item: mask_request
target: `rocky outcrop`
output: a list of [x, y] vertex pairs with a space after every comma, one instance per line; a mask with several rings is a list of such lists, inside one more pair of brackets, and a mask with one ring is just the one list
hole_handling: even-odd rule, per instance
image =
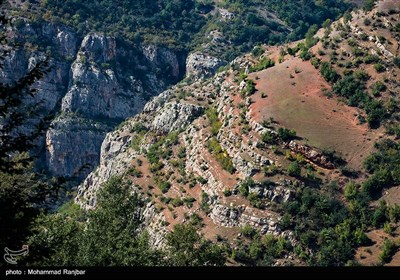
[[[253, 135], [249, 134], [248, 137], [253, 143], [252, 145], [248, 144], [252, 142], [243, 141], [242, 137], [237, 135], [234, 128], [235, 124], [238, 120], [238, 116], [233, 113], [234, 108], [232, 106], [233, 101], [231, 94], [232, 91], [240, 91], [238, 86], [231, 84], [233, 83], [223, 82], [219, 94], [219, 98], [216, 103], [217, 110], [219, 114], [220, 119], [223, 120], [223, 125], [217, 137], [222, 148], [225, 149], [232, 158], [232, 161], [236, 169], [243, 179], [254, 175], [261, 170], [262, 167], [271, 165], [274, 162], [258, 152], [256, 148], [257, 140]], [[251, 113], [249, 110], [246, 115], [246, 119], [253, 127], [257, 127], [256, 132], [262, 132], [269, 129], [264, 128], [260, 125], [254, 122], [251, 118]], [[258, 128], [259, 125], [263, 128]]]
[[152, 113], [156, 111], [160, 108], [166, 103], [168, 102], [168, 101], [172, 96], [173, 92], [171, 90], [167, 90], [156, 96], [149, 102], [144, 106], [143, 111], [145, 113]]
[[182, 129], [186, 126], [192, 121], [203, 113], [203, 108], [201, 107], [189, 104], [173, 103], [169, 103], [164, 106], [156, 116], [153, 121], [151, 125], [152, 129], [162, 133], [167, 133], [178, 130]]
[[195, 79], [203, 79], [211, 76], [215, 73], [218, 68], [224, 65], [223, 61], [215, 57], [205, 54], [198, 52], [194, 52], [189, 55], [186, 61], [186, 72], [187, 70], [186, 77], [192, 77]]
[[256, 184], [252, 186], [249, 187], [249, 193], [257, 195], [257, 197], [267, 199], [273, 202], [279, 203], [283, 203], [289, 201], [292, 197], [293, 199], [294, 192], [293, 190], [284, 185], [279, 185], [271, 182], [270, 184]]
[[234, 207], [233, 206], [229, 207], [222, 205], [218, 204], [214, 205], [213, 209], [210, 215], [211, 219], [217, 224], [226, 227], [242, 227], [246, 225], [249, 225], [253, 227], [260, 228], [262, 234], [270, 233], [276, 235], [280, 233], [281, 231], [278, 224], [279, 220], [276, 215], [265, 210], [260, 217], [261, 213], [255, 213], [250, 209], [244, 206]]
[[78, 194], [76, 200], [83, 208], [93, 208], [96, 204], [96, 194], [101, 185], [104, 183], [114, 175], [121, 175], [126, 171], [128, 164], [138, 153], [132, 149], [128, 149], [131, 139], [128, 135], [131, 126], [129, 121], [125, 126], [121, 127], [119, 131], [115, 131], [107, 134], [101, 146], [101, 149], [98, 167], [90, 173], [78, 188]]
[[228, 227], [237, 227], [240, 225], [239, 218], [243, 213], [245, 209], [245, 207], [229, 207], [219, 204], [216, 205], [215, 204], [210, 215], [211, 219], [216, 223], [223, 226]]
[[45, 137], [39, 141], [42, 148], [47, 147], [43, 163], [53, 175], [84, 178], [99, 162], [99, 154], [102, 141], [107, 133], [128, 117], [132, 117], [142, 110], [144, 105], [149, 98], [162, 92], [169, 84], [177, 82], [185, 73], [185, 57], [166, 48], [153, 45], [131, 45], [101, 33], [91, 33], [81, 38], [72, 30], [60, 24], [44, 23], [33, 25], [25, 20], [19, 20], [18, 28], [10, 31], [10, 38], [26, 43], [24, 48], [11, 51], [4, 61], [0, 74], [0, 82], [9, 83], [21, 78], [39, 61], [50, 57], [50, 72], [33, 86], [37, 91], [34, 99], [27, 102], [41, 103], [40, 118], [51, 113], [62, 116], [54, 119]]
[[[24, 101], [28, 104], [34, 104], [39, 106], [37, 111], [38, 115], [34, 115], [28, 122], [26, 127], [24, 127], [24, 131], [30, 131], [39, 120], [48, 115], [57, 115], [60, 109], [61, 100], [67, 91], [69, 82], [70, 66], [73, 59], [76, 54], [78, 38], [69, 28], [50, 23], [44, 23], [38, 26], [33, 27], [29, 22], [24, 22], [16, 29], [12, 29], [9, 35], [10, 41], [26, 42], [25, 47], [13, 48], [3, 61], [3, 66], [0, 70], [0, 82], [5, 83], [11, 83], [18, 80], [34, 67], [38, 62], [49, 58], [49, 67], [45, 76], [31, 86], [36, 90], [34, 97], [28, 96]], [[41, 166], [47, 166], [46, 157], [43, 151], [46, 146], [46, 141], [45, 136], [38, 138], [36, 142], [40, 156]], [[43, 50], [44, 46], [44, 41], [47, 45], [46, 52]]]
[[[239, 246], [241, 237], [240, 228], [246, 226], [254, 227], [262, 234], [271, 234], [287, 240], [298, 249], [299, 243], [293, 231], [284, 229], [288, 227], [288, 217], [283, 215], [282, 208], [285, 203], [301, 199], [302, 191], [307, 187], [301, 180], [312, 183], [305, 178], [294, 179], [286, 170], [287, 165], [282, 148], [289, 149], [294, 154], [301, 154], [309, 162], [323, 168], [331, 169], [335, 168], [336, 159], [331, 159], [312, 147], [293, 141], [280, 146], [265, 144], [261, 135], [267, 133], [276, 134], [275, 131], [257, 122], [250, 108], [251, 99], [239, 95], [246, 82], [238, 85], [235, 81], [240, 73], [237, 69], [249, 70], [253, 62], [246, 55], [237, 59], [230, 65], [236, 66], [207, 80], [203, 80], [216, 70], [212, 56], [194, 52], [188, 59], [188, 76], [193, 76], [194, 80], [187, 79], [159, 95], [145, 105], [142, 113], [127, 121], [115, 131], [107, 134], [101, 148], [100, 164], [85, 180], [78, 188], [78, 194], [75, 201], [85, 208], [90, 209], [96, 206], [96, 196], [99, 189], [112, 175], [121, 175], [132, 182], [131, 188], [149, 202], [138, 210], [145, 229], [149, 232], [153, 243], [160, 248], [165, 244], [165, 235], [174, 225], [187, 222], [194, 217], [203, 224], [202, 231], [210, 238], [220, 235], [233, 245]], [[157, 62], [161, 51], [149, 46], [143, 49], [143, 53], [148, 61]], [[95, 62], [77, 70], [93, 75], [97, 75]], [[109, 75], [107, 81], [119, 85], [118, 73], [113, 72], [115, 79]], [[115, 117], [102, 107], [96, 110], [109, 118]], [[322, 178], [336, 177], [336, 172], [331, 172], [327, 177], [318, 171]], [[207, 106], [216, 110], [209, 110], [210, 114], [203, 114]], [[293, 259], [293, 255], [289, 253], [281, 259]], [[98, 75], [103, 74], [106, 78], [107, 72], [100, 69]], [[177, 132], [171, 137], [164, 137], [171, 132]], [[276, 261], [277, 265], [285, 263]], [[167, 60], [174, 63], [172, 58]]]
[[53, 46], [61, 56], [63, 56], [69, 60], [76, 56], [77, 49], [79, 41], [78, 36], [70, 29], [64, 26], [51, 23], [43, 23], [41, 30], [42, 35], [49, 39], [52, 43], [51, 46]]
[[98, 33], [94, 33], [86, 36], [81, 43], [80, 52], [82, 54], [89, 60], [93, 62], [99, 63], [103, 63], [110, 62], [116, 57], [116, 42], [115, 38], [107, 36]]
[[64, 97], [62, 101], [62, 111], [69, 112], [75, 112], [79, 111], [81, 115], [92, 119], [99, 118], [104, 118], [108, 120], [115, 120], [122, 119], [135, 114], [144, 106], [143, 89], [139, 81], [132, 79], [130, 84], [124, 87], [122, 84], [123, 77], [117, 77], [115, 70], [111, 69], [109, 65], [116, 62], [116, 55], [117, 55], [115, 39], [107, 36], [96, 34], [85, 36], [79, 52], [77, 58], [71, 66], [71, 72], [70, 89]]
[[[80, 159], [65, 163], [70, 165], [65, 167], [61, 173], [58, 172], [59, 168], [53, 165], [53, 161], [49, 161], [49, 167], [55, 174], [72, 176], [76, 173], [64, 173], [65, 171], [80, 170], [82, 166], [97, 166], [99, 162], [99, 153], [102, 141], [97, 141], [105, 136], [106, 132], [111, 130], [124, 119], [135, 115], [143, 109], [146, 99], [160, 92], [171, 82], [178, 79], [182, 74], [178, 56], [167, 49], [163, 48], [158, 49], [154, 46], [142, 47], [135, 49], [127, 49], [127, 46], [118, 43], [115, 38], [95, 33], [86, 36], [83, 40], [75, 61], [71, 64], [71, 72], [68, 91], [62, 99], [61, 111], [75, 114], [108, 129], [91, 131], [82, 135], [85, 139], [80, 147], [80, 153], [74, 153], [75, 148], [72, 144], [76, 143], [72, 136], [64, 141], [72, 146], [64, 146], [62, 150], [48, 151], [48, 158], [52, 158], [59, 162], [65, 153], [71, 154]], [[165, 77], [159, 77], [155, 71], [161, 67], [165, 67]], [[61, 135], [56, 133], [48, 133], [48, 139], [49, 143], [59, 141], [52, 135]], [[86, 157], [87, 154], [92, 154], [95, 149], [97, 156]], [[53, 124], [57, 127], [59, 120], [55, 120]], [[79, 130], [85, 131], [86, 127]], [[75, 165], [78, 161], [82, 164]], [[81, 178], [89, 173], [85, 173]]]
[[381, 43], [379, 39], [376, 35], [376, 39], [375, 43], [377, 47], [382, 54], [386, 59], [393, 59], [395, 56], [389, 51], [388, 51], [382, 42]]
[[165, 222], [165, 218], [163, 214], [157, 210], [156, 206], [153, 202], [149, 202], [142, 208], [140, 208], [139, 216], [142, 223], [140, 228], [147, 231], [149, 235], [150, 239], [149, 238], [150, 243], [153, 247], [161, 249], [165, 247], [165, 237], [169, 231], [164, 227]]
[[71, 62], [76, 55], [78, 38], [75, 33], [68, 28], [50, 23], [45, 23], [38, 27], [34, 28], [26, 21], [18, 30], [13, 30], [10, 39], [20, 41], [31, 40], [28, 44], [34, 49], [24, 48], [13, 49], [5, 58], [3, 62], [3, 66], [0, 70], [0, 79], [2, 83], [11, 83], [23, 77], [28, 71], [32, 69], [37, 62], [46, 59], [47, 55], [42, 51], [37, 50], [35, 45], [45, 41], [48, 45], [48, 51], [51, 51], [48, 71], [45, 76], [32, 86], [37, 90], [33, 101], [40, 102], [42, 116], [53, 110], [56, 110], [61, 98], [65, 95], [69, 81], [69, 74]]
[[79, 177], [86, 176], [95, 166], [91, 164], [99, 161], [99, 156], [98, 147], [100, 146], [109, 127], [95, 122], [90, 122], [90, 120], [72, 115], [70, 116], [62, 116], [58, 118], [53, 122], [53, 126], [49, 129], [46, 136], [47, 158], [48, 165], [53, 174], [68, 174], [74, 177]]
[[118, 130], [107, 133], [101, 146], [99, 161], [99, 165], [94, 171], [90, 173], [78, 188], [77, 202], [84, 207], [90, 208], [95, 206], [96, 202], [96, 194], [101, 185], [114, 175], [123, 174], [126, 170], [129, 162], [139, 154], [139, 152], [129, 148], [132, 139], [131, 132], [131, 128], [138, 123], [151, 123], [158, 112], [162, 110], [164, 106], [170, 99], [174, 88], [172, 88], [155, 97], [145, 105], [143, 112], [135, 117], [126, 121], [123, 126], [120, 126]]
[[317, 151], [306, 145], [303, 145], [294, 141], [290, 141], [288, 145], [289, 149], [294, 153], [303, 155], [305, 158], [318, 166], [328, 169], [333, 169], [335, 168], [335, 164], [329, 161], [329, 159], [321, 153]]
[[218, 9], [219, 12], [222, 18], [223, 19], [227, 21], [230, 21], [235, 18], [235, 14], [228, 11], [228, 10], [220, 8], [221, 9]]
[[2, 62], [2, 69], [0, 69], [0, 76], [2, 83], [10, 83], [23, 77], [23, 75], [27, 72], [28, 68], [28, 57], [27, 53], [23, 50], [11, 50], [7, 57], [6, 56]]
[[171, 68], [164, 70], [167, 75], [172, 75], [175, 80], [179, 80], [185, 71], [184, 66], [178, 55], [163, 47], [152, 45], [143, 45], [142, 50], [143, 54], [150, 62], [163, 68]]
[[187, 152], [187, 157], [185, 165], [186, 170], [192, 172], [198, 176], [200, 176], [207, 180], [206, 188], [201, 189], [210, 196], [214, 196], [224, 189], [223, 183], [217, 179], [215, 175], [218, 171], [216, 168], [211, 165], [206, 156], [204, 148], [202, 144], [204, 135], [197, 129], [192, 125], [186, 130], [184, 140], [185, 146], [189, 148]]

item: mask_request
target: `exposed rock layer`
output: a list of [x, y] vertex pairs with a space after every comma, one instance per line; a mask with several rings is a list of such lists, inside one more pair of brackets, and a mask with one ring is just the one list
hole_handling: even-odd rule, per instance
[[171, 83], [177, 82], [185, 73], [185, 57], [166, 48], [149, 45], [133, 46], [100, 33], [92, 33], [81, 38], [72, 30], [64, 26], [51, 23], [44, 23], [32, 26], [28, 21], [9, 33], [12, 39], [25, 42], [25, 47], [11, 52], [5, 59], [4, 66], [0, 71], [0, 80], [4, 83], [10, 83], [22, 77], [39, 61], [45, 59], [45, 51], [50, 57], [50, 72], [33, 86], [38, 90], [34, 102], [41, 102], [41, 117], [54, 111], [58, 113], [46, 135], [41, 141], [40, 146], [47, 148], [44, 164], [52, 174], [57, 175], [84, 178], [99, 162], [100, 147], [106, 133], [127, 117], [131, 117], [141, 111], [147, 99], [161, 92]]

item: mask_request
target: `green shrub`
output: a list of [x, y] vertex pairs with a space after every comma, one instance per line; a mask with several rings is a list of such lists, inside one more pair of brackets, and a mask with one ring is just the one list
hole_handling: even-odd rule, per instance
[[210, 200], [209, 195], [203, 191], [202, 191], [200, 207], [201, 210], [208, 214], [210, 212], [210, 208], [209, 204]]
[[320, 66], [320, 71], [325, 80], [331, 83], [335, 83], [340, 77], [340, 76], [333, 68], [329, 62], [322, 62]]
[[400, 68], [400, 57], [395, 57], [393, 60], [394, 64], [399, 68]]
[[295, 161], [290, 163], [287, 169], [288, 175], [297, 177], [301, 176], [301, 168], [299, 164]]
[[271, 59], [267, 57], [263, 57], [259, 62], [259, 63], [251, 67], [250, 66], [249, 72], [257, 72], [274, 66], [275, 64], [275, 62]]
[[385, 67], [380, 63], [378, 63], [374, 65], [374, 69], [379, 73], [381, 73], [385, 71]]
[[299, 53], [301, 54], [299, 55], [301, 59], [307, 61], [311, 59], [312, 58], [312, 54], [307, 50], [303, 50]]
[[207, 184], [208, 180], [200, 176], [196, 178], [199, 183], [203, 185], [206, 184]]
[[265, 133], [261, 135], [261, 138], [264, 143], [271, 144], [275, 144], [277, 141], [277, 136], [276, 134], [269, 131], [266, 131]]
[[246, 92], [248, 96], [254, 94], [256, 90], [255, 83], [253, 80], [249, 79], [248, 81], [247, 79], [246, 86]]
[[155, 173], [160, 170], [164, 167], [164, 163], [160, 162], [155, 162], [157, 163], [152, 163], [150, 166], [150, 171], [153, 173]]
[[387, 88], [385, 84], [383, 82], [379, 81], [374, 84], [376, 85], [373, 85], [372, 90], [372, 94], [375, 96], [379, 96], [381, 92], [385, 91]]
[[163, 183], [162, 181], [159, 185], [159, 189], [163, 192], [161, 193], [167, 193], [169, 190], [171, 186], [171, 183], [169, 182], [165, 181]]
[[368, 64], [375, 63], [379, 62], [380, 61], [379, 56], [375, 55], [370, 55], [370, 54], [364, 57], [364, 63]]
[[239, 192], [242, 196], [247, 197], [249, 193], [249, 188], [255, 186], [256, 184], [252, 178], [250, 177], [243, 182], [242, 183], [239, 187]]
[[344, 189], [344, 195], [347, 201], [350, 201], [356, 198], [358, 190], [357, 185], [353, 182], [347, 183]]
[[183, 205], [185, 203], [179, 198], [176, 198], [172, 199], [171, 203], [174, 207], [178, 207]]
[[290, 130], [282, 127], [278, 129], [278, 133], [279, 137], [281, 140], [286, 142], [291, 140], [295, 138], [296, 136], [296, 131], [292, 129], [293, 130]]
[[375, 6], [375, 4], [377, 0], [366, 0], [364, 4], [363, 10], [364, 9], [366, 11], [371, 11]]
[[256, 208], [260, 208], [260, 209], [264, 207], [263, 201], [262, 201], [258, 195], [254, 193], [250, 193], [247, 197], [247, 198], [249, 201], [251, 206], [255, 207]]
[[260, 56], [264, 53], [264, 49], [260, 46], [255, 46], [257, 47], [254, 47], [252, 51], [252, 55], [255, 57], [259, 57]]
[[163, 196], [160, 196], [159, 198], [161, 202], [165, 204], [169, 204], [171, 202], [172, 198]]
[[184, 203], [190, 207], [192, 207], [193, 203], [197, 200], [195, 198], [191, 197], [185, 197], [183, 200]]
[[225, 189], [223, 192], [224, 196], [227, 197], [231, 196], [232, 194], [231, 190]]
[[138, 170], [134, 167], [133, 166], [129, 168], [127, 172], [130, 175], [135, 177], [140, 178], [144, 175], [143, 174], [140, 170]]
[[235, 172], [235, 169], [231, 158], [225, 150], [223, 150], [218, 141], [215, 137], [214, 137], [209, 140], [208, 139], [207, 145], [208, 151], [215, 156], [216, 160], [218, 161], [222, 168], [232, 174]]
[[256, 229], [255, 229], [249, 225], [246, 225], [240, 229], [240, 231], [245, 237], [250, 238], [254, 237], [257, 233]]
[[186, 158], [186, 148], [184, 146], [180, 146], [182, 147], [179, 147], [177, 156], [182, 159], [182, 158]]
[[211, 127], [211, 134], [215, 137], [218, 133], [222, 125], [218, 117], [218, 112], [216, 108], [215, 107], [211, 107], [206, 111], [206, 115], [208, 119], [210, 127]]
[[394, 125], [389, 125], [387, 128], [387, 133], [391, 135], [395, 135], [398, 139], [400, 136], [400, 125], [398, 124], [392, 124]]
[[378, 257], [381, 263], [383, 264], [388, 263], [390, 262], [398, 247], [392, 240], [386, 239], [384, 242], [382, 251], [379, 255]]
[[194, 226], [198, 228], [200, 228], [204, 225], [203, 222], [203, 218], [198, 215], [199, 214], [193, 213], [190, 217], [190, 219], [189, 224]]

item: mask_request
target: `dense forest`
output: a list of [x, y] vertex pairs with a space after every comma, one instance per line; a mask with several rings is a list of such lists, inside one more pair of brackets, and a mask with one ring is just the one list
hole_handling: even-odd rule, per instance
[[[72, 27], [82, 34], [92, 31], [102, 31], [121, 38], [131, 42], [149, 42], [157, 44], [163, 44], [178, 50], [189, 51], [199, 47], [208, 41], [207, 34], [213, 30], [219, 30], [233, 44], [233, 48], [219, 56], [229, 61], [239, 54], [249, 50], [255, 45], [263, 43], [275, 44], [302, 38], [309, 28], [315, 24], [320, 25], [328, 18], [333, 20], [351, 7], [345, 0], [335, 1], [322, 0], [304, 1], [253, 0], [249, 1], [235, 0], [225, 0], [217, 4], [210, 0], [197, 1], [189, 0], [137, 1], [130, 0], [110, 1], [106, 0], [98, 1], [84, 1], [68, 0], [64, 1], [52, 0], [41, 0], [39, 13], [32, 13], [29, 8], [25, 12], [19, 11], [26, 17], [39, 21], [43, 18], [48, 21], [59, 22]], [[223, 20], [218, 12], [219, 8], [225, 8], [235, 16], [229, 20]]]

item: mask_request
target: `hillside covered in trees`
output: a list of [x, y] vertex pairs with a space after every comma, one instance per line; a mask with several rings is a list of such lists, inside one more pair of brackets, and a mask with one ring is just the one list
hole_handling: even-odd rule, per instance
[[105, 0], [98, 1], [52, 0], [41, 0], [40, 5], [35, 1], [26, 1], [16, 13], [37, 22], [44, 20], [52, 22], [58, 22], [74, 28], [81, 34], [96, 31], [101, 31], [131, 42], [148, 42], [167, 45], [172, 48], [188, 52], [199, 47], [208, 40], [207, 36], [210, 31], [218, 30], [235, 46], [229, 53], [223, 54], [223, 58], [230, 60], [244, 51], [248, 51], [255, 45], [263, 43], [275, 44], [302, 38], [309, 28], [315, 24], [320, 25], [327, 19], [333, 20], [352, 7], [346, 0], [326, 1], [315, 0], [309, 1], [295, 1], [253, 0], [249, 1], [233, 0], [216, 1], [206, 0], [182, 0], [142, 1], [130, 0], [111, 1]]

